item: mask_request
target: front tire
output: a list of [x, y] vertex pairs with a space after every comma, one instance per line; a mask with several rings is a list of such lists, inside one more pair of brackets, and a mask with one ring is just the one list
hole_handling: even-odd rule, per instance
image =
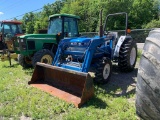
[[121, 71], [126, 72], [134, 71], [133, 70], [134, 68], [136, 63], [137, 57], [137, 46], [135, 42], [131, 39], [127, 40], [125, 40], [122, 45], [120, 49], [119, 56], [118, 65]]
[[94, 80], [95, 82], [100, 84], [104, 84], [108, 83], [108, 82], [110, 79], [111, 74], [112, 70], [112, 65], [111, 60], [107, 59], [103, 60], [100, 60], [96, 63], [95, 68], [95, 76]]
[[27, 57], [21, 54], [18, 54], [18, 62], [23, 68], [27, 68], [32, 67], [31, 60]]
[[51, 50], [46, 49], [42, 49], [42, 50], [36, 52], [33, 57], [32, 60], [32, 64], [35, 68], [36, 63], [39, 62], [47, 64], [52, 64], [52, 63], [54, 56], [53, 52], [49, 51]]
[[149, 36], [146, 39], [142, 55], [140, 61], [138, 72], [137, 80], [136, 95], [136, 105], [135, 103], [136, 108], [136, 112], [142, 119], [147, 120], [160, 120], [160, 29], [158, 29], [150, 32]]

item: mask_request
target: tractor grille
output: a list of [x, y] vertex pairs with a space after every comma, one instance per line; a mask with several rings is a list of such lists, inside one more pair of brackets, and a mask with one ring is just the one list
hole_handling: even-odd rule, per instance
[[68, 46], [67, 51], [79, 51], [84, 52], [86, 49], [86, 47], [69, 47]]
[[28, 49], [29, 50], [34, 50], [35, 48], [35, 42], [33, 41], [27, 41]]
[[82, 65], [82, 63], [76, 62], [67, 62], [67, 65], [78, 67], [81, 67]]

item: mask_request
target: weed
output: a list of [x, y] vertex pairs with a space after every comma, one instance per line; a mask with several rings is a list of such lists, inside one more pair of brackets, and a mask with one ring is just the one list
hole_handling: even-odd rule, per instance
[[137, 55], [137, 57], [139, 60], [142, 54], [142, 50], [138, 50]]

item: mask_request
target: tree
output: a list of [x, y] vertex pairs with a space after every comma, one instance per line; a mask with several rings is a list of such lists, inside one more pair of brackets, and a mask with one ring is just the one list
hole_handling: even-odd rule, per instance
[[156, 0], [134, 0], [133, 3], [132, 8], [130, 13], [131, 19], [132, 20], [131, 23], [133, 28], [142, 28], [142, 25], [146, 24], [152, 20], [153, 19], [157, 18], [157, 12], [154, 8], [154, 1]]
[[38, 30], [41, 29], [41, 25], [40, 27], [41, 23], [40, 21], [36, 21], [34, 27], [34, 33], [38, 33]]
[[55, 3], [51, 4], [44, 5], [43, 10], [40, 12], [34, 13], [30, 12], [32, 13], [27, 13], [23, 16], [22, 20], [23, 24], [22, 23], [22, 28], [25, 29], [26, 33], [38, 33], [38, 30], [41, 29], [46, 29], [48, 26], [48, 19], [50, 15], [60, 13], [60, 11], [63, 6], [63, 2], [61, 1], [56, 1]]
[[48, 26], [48, 19], [50, 15], [56, 14], [60, 13], [60, 11], [63, 6], [63, 2], [61, 1], [56, 1], [56, 2], [52, 4], [48, 4], [44, 6], [42, 12], [39, 12], [39, 17], [38, 17], [35, 25], [34, 28], [36, 28], [34, 32], [35, 33], [37, 33], [37, 29], [46, 29]]
[[33, 33], [34, 31], [34, 15], [35, 17], [34, 13], [30, 12], [30, 13], [25, 14], [22, 19], [23, 24], [22, 25], [23, 30], [25, 28], [26, 33]]
[[152, 21], [145, 25], [143, 25], [143, 28], [148, 28], [146, 29], [153, 28], [160, 28], [160, 20], [152, 20]]
[[94, 31], [96, 30], [97, 23], [98, 21], [97, 17], [98, 9], [96, 9], [98, 6], [98, 0], [76, 0], [72, 1], [70, 0], [65, 3], [63, 9], [62, 7], [61, 13], [65, 13], [72, 14], [80, 16], [81, 20], [79, 22], [79, 27], [81, 32]]
[[[128, 13], [129, 18], [128, 19], [129, 24], [132, 29], [136, 29], [141, 28], [151, 21], [154, 20], [158, 20], [158, 16], [160, 12], [159, 5], [160, 7], [160, 1], [158, 0], [59, 0], [51, 4], [48, 4], [44, 6], [42, 11], [37, 13], [28, 13], [23, 16], [22, 20], [23, 24], [23, 28], [25, 28], [27, 32], [32, 33], [37, 33], [39, 28], [40, 29], [46, 29], [48, 26], [48, 17], [53, 14], [63, 13], [72, 14], [80, 16], [81, 20], [79, 22], [79, 28], [80, 32], [93, 32], [98, 31], [99, 27], [99, 13], [102, 8], [103, 10], [103, 22], [104, 24], [107, 15], [110, 14], [120, 12], [124, 12]], [[113, 30], [123, 30], [125, 25], [125, 21], [124, 16], [118, 16], [116, 17], [110, 17], [106, 28], [104, 29]]]
[[[99, 4], [100, 8], [103, 9], [103, 20], [105, 23], [106, 16], [109, 14], [117, 13], [121, 12], [125, 12], [129, 14], [133, 1], [134, 0], [102, 0], [104, 1], [100, 1]], [[117, 16], [111, 17], [108, 19], [107, 28], [104, 29], [113, 30], [123, 30], [125, 27], [125, 17], [124, 15], [121, 15]]]

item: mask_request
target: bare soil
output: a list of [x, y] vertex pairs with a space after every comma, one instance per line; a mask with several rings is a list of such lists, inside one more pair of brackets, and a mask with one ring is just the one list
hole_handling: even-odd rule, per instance
[[136, 87], [137, 75], [139, 63], [139, 61], [137, 61], [135, 68], [132, 72], [121, 72], [119, 68], [118, 69], [118, 65], [114, 63], [113, 65], [111, 78], [110, 79], [109, 83], [103, 86], [102, 88], [106, 90], [107, 93], [115, 97], [118, 97], [123, 96], [127, 98], [129, 102], [132, 102], [130, 103], [135, 104], [135, 97]]

